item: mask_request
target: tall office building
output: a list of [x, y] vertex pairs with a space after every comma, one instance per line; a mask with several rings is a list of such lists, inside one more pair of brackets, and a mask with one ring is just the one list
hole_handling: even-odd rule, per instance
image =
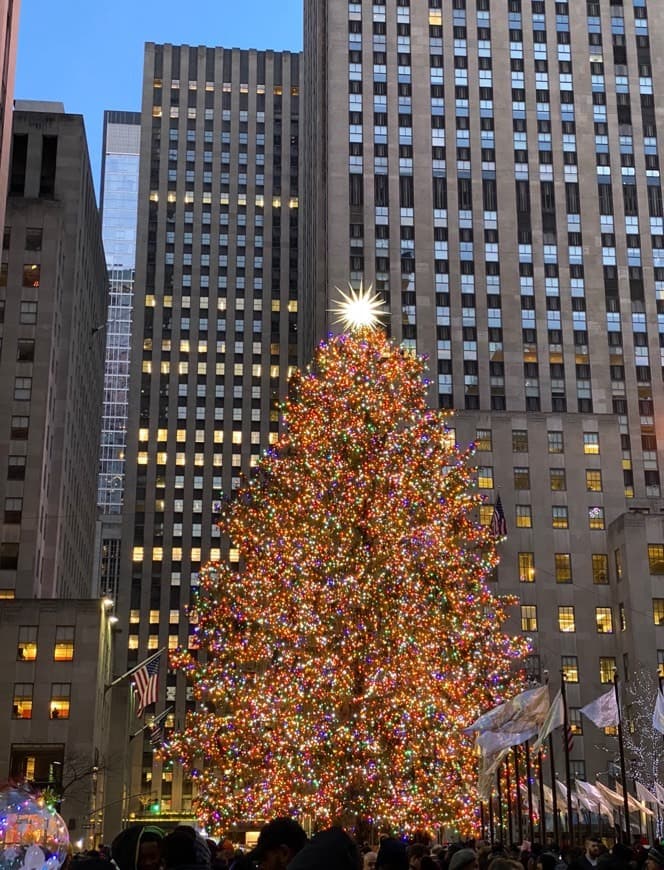
[[11, 143], [12, 114], [18, 34], [20, 0], [1, 0], [0, 5], [0, 169], [0, 227], [4, 225]]
[[[122, 576], [119, 603], [127, 645], [127, 668], [155, 650], [194, 643], [186, 610], [192, 599], [201, 562], [225, 554], [237, 561], [236, 553], [225, 549], [214, 520], [221, 500], [232, 493], [279, 431], [277, 400], [284, 395], [288, 372], [297, 362], [297, 295], [299, 58], [296, 54], [148, 44], [146, 48], [142, 116], [136, 275], [122, 544]], [[117, 829], [120, 811], [139, 816], [151, 805], [162, 814], [185, 814], [191, 810], [192, 784], [179, 770], [154, 762], [147, 737], [132, 742], [125, 804], [109, 808], [107, 830]], [[172, 707], [165, 726], [182, 723], [192, 702], [182, 677], [168, 672], [162, 656], [159, 711]], [[125, 728], [127, 693], [117, 689], [118, 724]]]
[[4, 510], [0, 525], [0, 594], [4, 597], [84, 598], [91, 595], [98, 455], [103, 376], [103, 345], [95, 331], [105, 318], [107, 285], [100, 227], [82, 116], [65, 114], [61, 103], [17, 103], [14, 115], [10, 192], [0, 271], [0, 330], [2, 353], [0, 359], [0, 505]]
[[140, 145], [140, 113], [130, 112], [105, 111], [104, 118], [103, 156], [101, 187], [102, 234], [109, 280], [107, 316], [103, 336], [105, 347], [104, 402], [103, 406], [98, 489], [97, 561], [95, 573], [95, 590], [113, 600], [117, 599], [120, 580], [121, 516], [124, 488], [126, 437], [129, 389], [129, 369], [136, 255], [136, 239]]
[[521, 598], [512, 626], [533, 638], [529, 675], [540, 680], [548, 669], [554, 690], [565, 672], [575, 741], [571, 772], [582, 777], [605, 769], [616, 741], [580, 717], [579, 707], [608, 689], [616, 666], [622, 682], [642, 668], [653, 676], [664, 668], [664, 501], [661, 496], [664, 318], [664, 232], [660, 165], [664, 127], [664, 57], [655, 48], [664, 40], [664, 9], [654, 0], [559, 2], [544, 0], [305, 0], [301, 342], [305, 357], [324, 332], [335, 285], [372, 283], [386, 300], [392, 336], [429, 357], [432, 403], [459, 410], [453, 420], [459, 442], [476, 442], [479, 486], [488, 499], [480, 517], [488, 523], [499, 491], [510, 529], [494, 589]]

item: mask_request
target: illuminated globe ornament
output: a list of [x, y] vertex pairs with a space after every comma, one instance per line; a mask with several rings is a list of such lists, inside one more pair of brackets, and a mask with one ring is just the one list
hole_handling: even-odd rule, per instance
[[66, 824], [60, 815], [50, 809], [39, 799], [23, 788], [8, 785], [0, 789], [0, 870], [59, 870], [67, 857], [69, 845], [69, 836]]
[[381, 318], [385, 317], [387, 313], [384, 308], [384, 303], [380, 296], [374, 292], [371, 285], [365, 289], [362, 284], [358, 290], [349, 285], [349, 291], [345, 292], [339, 288], [335, 288], [341, 296], [341, 301], [337, 302], [337, 307], [329, 310], [337, 316], [334, 323], [340, 323], [346, 332], [354, 332], [363, 329], [376, 329], [380, 324]]

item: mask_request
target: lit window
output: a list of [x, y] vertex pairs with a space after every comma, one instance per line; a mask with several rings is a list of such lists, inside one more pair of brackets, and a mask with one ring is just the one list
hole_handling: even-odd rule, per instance
[[535, 581], [534, 553], [529, 552], [520, 552], [518, 555], [519, 577], [520, 582], [527, 583], [531, 583]]
[[596, 624], [598, 633], [614, 633], [613, 616], [612, 609], [609, 607], [596, 607]]
[[475, 443], [477, 451], [486, 452], [492, 451], [492, 431], [489, 429], [477, 429]]
[[480, 525], [485, 526], [489, 526], [492, 522], [494, 511], [494, 504], [484, 504], [480, 505], [479, 512], [479, 521]]
[[521, 605], [521, 630], [525, 632], [535, 632], [538, 630], [537, 615], [537, 607], [534, 605]]
[[528, 434], [527, 430], [512, 430], [512, 448], [513, 452], [528, 452]]
[[616, 669], [616, 661], [615, 657], [600, 657], [599, 662], [600, 678], [600, 682], [604, 684], [612, 683], [614, 679], [614, 673]]
[[557, 583], [572, 583], [571, 555], [567, 553], [555, 553], [554, 555], [555, 575]]
[[657, 673], [660, 678], [664, 677], [664, 649], [657, 649]]
[[568, 710], [568, 719], [571, 733], [576, 736], [581, 736], [583, 733], [583, 726], [580, 708], [569, 707]]
[[515, 509], [516, 515], [516, 526], [519, 528], [532, 528], [532, 510], [531, 505], [516, 505]]
[[608, 585], [608, 556], [605, 554], [592, 554], [591, 558], [593, 583], [596, 585]]
[[598, 433], [590, 432], [584, 432], [583, 435], [584, 449], [584, 453], [588, 455], [596, 455], [600, 453], [599, 444], [599, 437]]
[[50, 719], [68, 719], [70, 712], [71, 683], [54, 683], [51, 688], [50, 715]]
[[622, 580], [623, 576], [622, 555], [621, 549], [617, 548], [614, 552], [614, 563], [616, 572], [616, 576], [618, 581]]
[[17, 661], [34, 661], [37, 656], [37, 626], [20, 626], [18, 636]]
[[594, 530], [601, 530], [605, 528], [604, 508], [599, 506], [592, 506], [588, 508], [589, 529]]
[[158, 624], [160, 620], [160, 610], [150, 610], [149, 615], [149, 620], [150, 624]]
[[548, 451], [551, 454], [560, 454], [564, 452], [564, 448], [563, 431], [551, 431], [547, 433]]
[[565, 681], [569, 683], [579, 683], [579, 675], [578, 660], [577, 656], [561, 656], [561, 667]]
[[549, 470], [550, 478], [550, 489], [553, 491], [566, 491], [566, 474], [565, 469], [559, 468], [553, 468]]
[[129, 623], [134, 625], [140, 623], [140, 610], [134, 609], [130, 611]]
[[568, 508], [565, 506], [554, 506], [552, 509], [552, 527], [558, 529], [568, 529]]
[[648, 553], [649, 573], [653, 575], [659, 575], [664, 574], [664, 544], [648, 544]]
[[150, 635], [148, 638], [147, 650], [153, 650], [159, 648], [159, 639], [158, 635]]
[[169, 650], [174, 650], [178, 648], [179, 643], [179, 639], [177, 634], [175, 635], [168, 635], [168, 646]]
[[655, 598], [652, 600], [653, 612], [653, 618], [655, 625], [664, 625], [664, 598]]
[[575, 610], [573, 606], [558, 606], [558, 623], [560, 632], [567, 633], [573, 633], [576, 631], [575, 620]]
[[592, 492], [602, 492], [602, 476], [600, 470], [586, 470], [585, 474], [586, 478], [586, 490]]
[[39, 288], [40, 284], [40, 264], [24, 264], [23, 269], [23, 287]]
[[54, 653], [53, 661], [63, 662], [72, 661], [74, 656], [74, 626], [56, 626]]
[[525, 490], [530, 489], [530, 481], [529, 468], [525, 467], [515, 467], [513, 472], [514, 476], [514, 488], [517, 490]]
[[28, 684], [16, 683], [14, 686], [12, 708], [12, 719], [32, 719], [33, 690], [33, 684]]

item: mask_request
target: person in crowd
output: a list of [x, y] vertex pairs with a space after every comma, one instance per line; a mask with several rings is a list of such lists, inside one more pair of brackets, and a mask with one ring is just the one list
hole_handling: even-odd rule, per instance
[[422, 858], [428, 855], [429, 850], [423, 843], [412, 843], [407, 849], [407, 854], [409, 865], [409, 870], [421, 870], [421, 864]]
[[364, 853], [363, 862], [364, 870], [375, 870], [376, 866], [377, 858], [377, 853], [371, 850]]
[[163, 830], [155, 826], [138, 824], [130, 826], [119, 833], [111, 843], [111, 859], [120, 870], [162, 870], [160, 845], [164, 835]]
[[475, 850], [470, 848], [461, 848], [453, 853], [449, 861], [448, 870], [479, 870], [478, 856]]
[[376, 870], [408, 870], [408, 859], [405, 845], [399, 840], [390, 837], [382, 838], [379, 848], [377, 857]]
[[181, 825], [163, 839], [161, 845], [162, 861], [164, 870], [206, 870], [210, 870], [212, 857], [208, 844], [192, 827]]
[[304, 847], [308, 841], [307, 835], [299, 823], [292, 818], [284, 817], [279, 817], [266, 824], [261, 830], [255, 848], [248, 854], [248, 859], [263, 870], [285, 870], [293, 859]]
[[300, 850], [288, 865], [288, 870], [361, 870], [362, 864], [361, 855], [354, 841], [340, 828], [332, 828], [317, 834]]
[[585, 852], [579, 857], [572, 860], [569, 865], [569, 870], [594, 870], [597, 866], [602, 848], [602, 842], [599, 838], [593, 837], [588, 837], [585, 842]]
[[646, 865], [645, 863], [646, 870], [664, 870], [664, 847], [659, 844], [654, 844], [649, 850], [647, 854]]

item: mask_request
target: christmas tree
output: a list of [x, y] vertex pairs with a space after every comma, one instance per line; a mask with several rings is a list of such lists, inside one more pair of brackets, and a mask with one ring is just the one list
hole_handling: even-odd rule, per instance
[[307, 816], [322, 824], [359, 818], [403, 830], [451, 823], [468, 832], [477, 821], [476, 760], [472, 739], [461, 731], [483, 711], [513, 693], [513, 663], [524, 651], [522, 643], [501, 630], [510, 601], [492, 596], [484, 581], [497, 562], [494, 538], [476, 519], [480, 499], [473, 487], [470, 452], [457, 447], [441, 413], [427, 407], [423, 360], [391, 343], [381, 330], [364, 327], [322, 342], [309, 369], [293, 377], [284, 411], [284, 437], [263, 456], [253, 477], [223, 511], [220, 526], [241, 561], [210, 564], [201, 572], [197, 631], [201, 654], [178, 651], [173, 662], [191, 680], [197, 705], [182, 732], [174, 734], [163, 751], [197, 778], [197, 814], [211, 832], [231, 822], [284, 815]]

